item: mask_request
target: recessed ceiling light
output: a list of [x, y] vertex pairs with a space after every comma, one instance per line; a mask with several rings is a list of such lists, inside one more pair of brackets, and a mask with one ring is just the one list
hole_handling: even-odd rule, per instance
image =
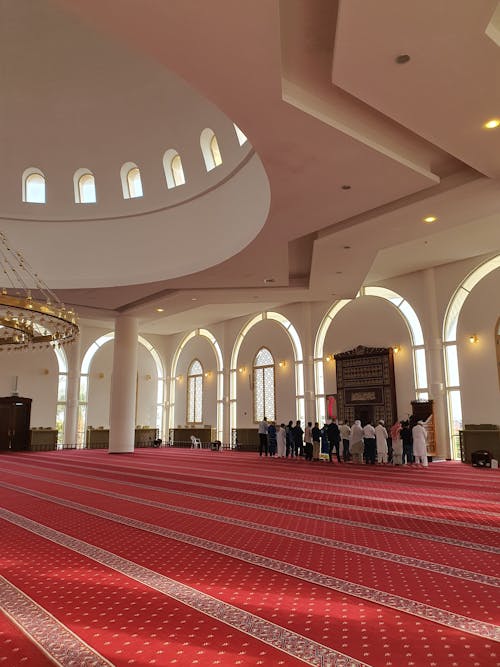
[[347, 250], [352, 248], [350, 247], [352, 246], [346, 245], [342, 247], [344, 248], [343, 249]]
[[162, 308], [156, 308], [156, 311], [160, 313], [165, 311], [164, 310], [163, 308]]
[[410, 61], [410, 56], [407, 54], [400, 54], [395, 58], [395, 62], [398, 64], [405, 64]]
[[483, 127], [486, 129], [494, 129], [500, 126], [500, 119], [494, 118], [495, 119], [491, 119], [484, 123]]
[[342, 271], [336, 271], [335, 273], [338, 275], [342, 274]]
[[197, 298], [196, 297], [192, 297], [191, 300], [193, 301], [197, 301]]
[[351, 189], [351, 185], [347, 184], [345, 184], [341, 186], [341, 189], [345, 190], [349, 190]]
[[423, 222], [429, 224], [434, 223], [437, 219], [437, 217], [435, 216], [428, 216], [423, 219]]
[[265, 278], [264, 281], [265, 284], [274, 283], [275, 281], [275, 279], [273, 278]]

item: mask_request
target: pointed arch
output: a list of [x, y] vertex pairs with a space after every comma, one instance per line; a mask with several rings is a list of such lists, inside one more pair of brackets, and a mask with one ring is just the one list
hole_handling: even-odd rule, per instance
[[[78, 399], [77, 436], [77, 445], [84, 446], [87, 421], [88, 403], [89, 373], [92, 361], [97, 351], [107, 343], [115, 339], [115, 332], [109, 332], [96, 340], [90, 345], [85, 353], [81, 363]], [[163, 439], [164, 411], [165, 376], [163, 364], [159, 354], [153, 345], [146, 339], [138, 335], [138, 343], [144, 346], [151, 355], [155, 363], [157, 374], [157, 381], [156, 426]]]
[[170, 385], [168, 411], [169, 409], [169, 428], [173, 427], [175, 423], [175, 386], [178, 362], [182, 351], [190, 340], [197, 336], [202, 336], [208, 340], [214, 352], [216, 359], [217, 370], [216, 399], [217, 423], [216, 427], [217, 431], [217, 439], [223, 442], [224, 418], [223, 399], [224, 393], [224, 369], [223, 358], [221, 348], [215, 336], [208, 329], [194, 329], [184, 337], [177, 348], [173, 356], [170, 373]]
[[200, 361], [196, 358], [189, 364], [187, 375], [187, 395], [186, 424], [203, 424], [203, 367]]
[[304, 422], [305, 418], [304, 379], [304, 367], [302, 347], [299, 335], [292, 323], [285, 317], [277, 312], [264, 312], [257, 315], [244, 325], [237, 337], [234, 344], [231, 356], [230, 369], [230, 427], [231, 433], [237, 426], [237, 384], [238, 358], [242, 343], [245, 337], [252, 327], [265, 320], [269, 320], [276, 321], [286, 332], [290, 340], [294, 356], [296, 396], [296, 418]]
[[[428, 398], [428, 379], [423, 332], [418, 316], [412, 306], [400, 295], [393, 291], [386, 288], [374, 286], [368, 286], [361, 289], [355, 298], [363, 296], [373, 296], [381, 298], [392, 304], [397, 310], [403, 319], [409, 331], [412, 349], [416, 398]], [[324, 344], [328, 330], [333, 320], [342, 309], [352, 300], [344, 299], [335, 303], [325, 315], [318, 329], [314, 346], [314, 373], [317, 417], [321, 422], [326, 418], [325, 409], [324, 366], [323, 360], [324, 356]]]
[[461, 311], [465, 302], [474, 288], [481, 280], [494, 271], [500, 268], [500, 254], [481, 264], [468, 274], [455, 291], [448, 304], [443, 323], [443, 347], [445, 374], [445, 387], [448, 410], [448, 429], [451, 444], [454, 438], [462, 427], [462, 412], [461, 389], [458, 362], [457, 331], [458, 322]]
[[261, 347], [257, 352], [254, 358], [252, 370], [253, 378], [253, 412], [254, 422], [260, 422], [266, 417], [272, 421], [276, 420], [275, 381], [275, 360], [270, 350], [266, 347]]

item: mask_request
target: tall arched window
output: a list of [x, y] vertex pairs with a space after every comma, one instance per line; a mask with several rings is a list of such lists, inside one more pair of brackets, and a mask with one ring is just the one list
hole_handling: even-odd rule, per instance
[[261, 348], [257, 353], [254, 362], [253, 370], [254, 416], [254, 421], [259, 422], [266, 416], [269, 420], [275, 420], [275, 375], [274, 360], [270, 351], [266, 348]]
[[88, 169], [78, 169], [74, 175], [74, 183], [75, 203], [96, 203], [96, 197], [95, 180], [93, 175]]
[[217, 139], [215, 133], [209, 128], [205, 128], [200, 135], [200, 144], [207, 171], [209, 171], [222, 164], [222, 159]]
[[187, 414], [186, 423], [202, 423], [202, 407], [203, 385], [203, 369], [201, 364], [196, 358], [191, 364], [188, 370], [187, 381]]
[[46, 185], [45, 178], [42, 172], [34, 168], [30, 168], [25, 171], [23, 175], [22, 188], [23, 201], [29, 203], [46, 203]]
[[180, 155], [174, 149], [170, 149], [164, 154], [163, 163], [166, 181], [169, 189], [185, 184], [185, 176]]
[[140, 170], [137, 165], [131, 162], [128, 162], [123, 165], [120, 171], [122, 185], [123, 195], [125, 199], [135, 198], [143, 196], [142, 182], [141, 179]]

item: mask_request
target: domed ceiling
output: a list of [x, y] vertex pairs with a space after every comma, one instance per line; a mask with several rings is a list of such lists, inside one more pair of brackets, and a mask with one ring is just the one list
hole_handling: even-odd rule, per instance
[[[180, 276], [215, 265], [239, 252], [258, 234], [266, 220], [270, 203], [269, 185], [261, 161], [248, 141], [240, 146], [232, 121], [182, 80], [161, 65], [96, 32], [53, 4], [31, 0], [3, 3], [0, 33], [0, 56], [4, 64], [0, 132], [1, 143], [0, 178], [3, 193], [0, 202], [0, 224], [13, 246], [19, 249], [53, 288], [103, 287], [143, 283]], [[22, 174], [29, 168], [40, 170], [46, 180], [46, 203], [22, 202]], [[73, 175], [83, 168], [95, 177], [96, 203], [75, 203]], [[168, 189], [162, 157], [170, 149], [181, 155], [186, 184]], [[207, 172], [199, 137], [206, 127], [215, 132], [223, 163]], [[143, 197], [124, 198], [120, 169], [129, 161], [140, 169]]]

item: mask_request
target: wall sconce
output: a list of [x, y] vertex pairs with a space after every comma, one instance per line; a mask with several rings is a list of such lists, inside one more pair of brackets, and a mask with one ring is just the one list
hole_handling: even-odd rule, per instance
[[325, 361], [328, 363], [332, 362], [334, 359], [334, 358], [333, 354], [329, 354], [325, 357]]
[[475, 344], [479, 342], [479, 339], [477, 335], [475, 334], [473, 334], [469, 336], [469, 342], [473, 344]]
[[48, 375], [49, 373], [49, 369], [45, 368], [44, 370], [43, 368], [42, 374], [44, 375]]
[[98, 374], [98, 378], [100, 379], [104, 379], [105, 376], [103, 372], [99, 372]]
[[286, 366], [286, 360], [279, 361], [279, 364], [278, 364], [280, 368], [285, 368]]
[[148, 374], [145, 376], [145, 380], [148, 381], [152, 380], [151, 379], [151, 375], [149, 374]]
[[206, 378], [210, 378], [212, 374], [212, 372], [210, 371], [208, 371], [204, 373], [204, 377]]
[[401, 346], [399, 345], [395, 345], [392, 347], [394, 354], [398, 354], [401, 350]]
[[245, 373], [246, 371], [246, 367], [239, 367], [238, 370], [239, 373]]
[[183, 377], [182, 375], [178, 375], [176, 378], [177, 381], [180, 382], [182, 381]]

